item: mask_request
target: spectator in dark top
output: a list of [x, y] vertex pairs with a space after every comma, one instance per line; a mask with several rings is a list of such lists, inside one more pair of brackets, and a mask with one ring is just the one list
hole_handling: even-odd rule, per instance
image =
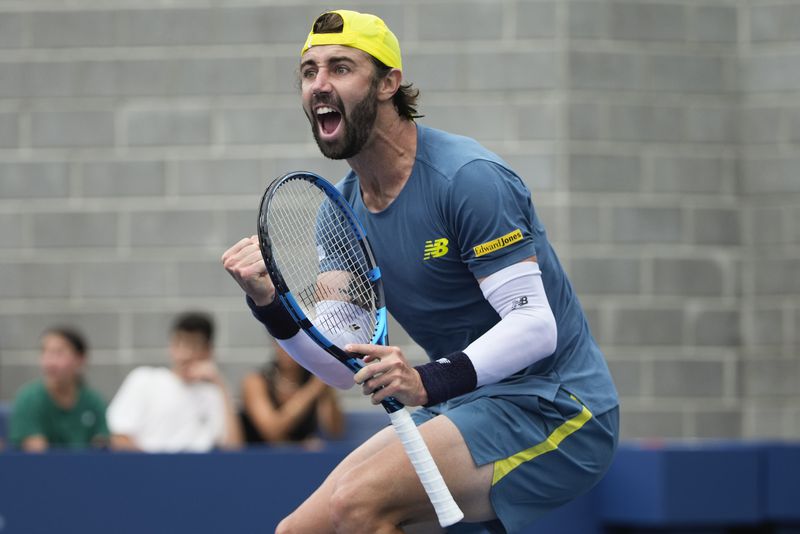
[[334, 438], [341, 435], [343, 428], [343, 416], [334, 390], [299, 365], [275, 343], [275, 359], [258, 371], [249, 373], [242, 381], [242, 418], [246, 441], [250, 443], [302, 443], [311, 447], [318, 445], [320, 436]]

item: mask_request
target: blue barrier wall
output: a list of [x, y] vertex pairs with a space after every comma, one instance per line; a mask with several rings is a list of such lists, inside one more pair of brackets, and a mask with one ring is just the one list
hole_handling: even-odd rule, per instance
[[4, 527], [1, 534], [105, 533], [126, 534], [165, 533], [263, 533], [272, 531], [281, 518], [313, 490], [344, 455], [345, 451], [333, 450], [322, 453], [309, 453], [289, 449], [238, 453], [159, 455], [103, 453], [52, 453], [43, 455], [0, 454], [0, 513]]
[[616, 458], [613, 467], [601, 483], [602, 519], [605, 523], [643, 525], [753, 525], [762, 521], [764, 512], [759, 498], [764, 489], [760, 486], [761, 467], [760, 448], [755, 445], [741, 444], [723, 444], [702, 447], [677, 444], [653, 449], [628, 446], [622, 449]]
[[[764, 507], [766, 516], [771, 520], [777, 523], [792, 523], [800, 526], [800, 446], [793, 446], [786, 444], [775, 444], [764, 448], [764, 472], [765, 480]], [[800, 534], [800, 527], [796, 530]]]
[[[129, 534], [189, 532], [193, 534], [271, 532], [282, 517], [302, 501], [353, 446], [337, 443], [315, 453], [288, 447], [231, 453], [156, 455], [97, 452], [56, 452], [40, 455], [0, 453], [0, 534], [102, 533]], [[594, 490], [531, 526], [524, 534], [600, 534], [604, 532], [683, 532], [724, 533], [735, 527], [744, 532], [800, 534], [800, 445], [774, 444], [717, 443], [697, 445], [673, 444], [651, 447], [623, 444], [608, 475]]]

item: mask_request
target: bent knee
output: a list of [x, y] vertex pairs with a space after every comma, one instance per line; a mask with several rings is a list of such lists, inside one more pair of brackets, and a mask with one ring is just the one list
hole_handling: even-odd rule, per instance
[[360, 498], [359, 493], [355, 488], [355, 484], [344, 482], [340, 480], [337, 484], [330, 498], [329, 509], [331, 520], [338, 533], [343, 526], [357, 523], [362, 516], [368, 515], [367, 511], [363, 505], [359, 502]]
[[275, 530], [275, 534], [294, 534], [298, 533], [303, 532], [303, 529], [299, 527], [294, 519], [294, 514], [291, 514], [280, 521], [278, 525]]
[[292, 531], [290, 527], [289, 521], [289, 517], [286, 517], [279, 523], [275, 530], [275, 534], [291, 534]]
[[332, 524], [337, 532], [374, 532], [378, 526], [387, 520], [383, 512], [382, 504], [378, 495], [366, 487], [353, 476], [345, 475], [338, 481], [330, 498], [329, 511]]

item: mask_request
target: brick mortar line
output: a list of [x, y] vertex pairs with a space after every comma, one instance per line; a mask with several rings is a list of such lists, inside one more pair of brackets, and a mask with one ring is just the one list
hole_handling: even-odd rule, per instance
[[[288, 42], [284, 41], [251, 43], [215, 43], [179, 44], [159, 43], [135, 45], [116, 45], [112, 43], [101, 45], [12, 48], [0, 48], [0, 61], [10, 63], [37, 62], [48, 63], [62, 63], [84, 61], [124, 61], [195, 59], [280, 59], [295, 60], [299, 63], [303, 36], [298, 36], [296, 41]], [[472, 40], [406, 40], [403, 44], [403, 54], [413, 64], [413, 57], [448, 55], [463, 58], [467, 56], [509, 53], [543, 56], [555, 53], [558, 48], [553, 38], [504, 40], [498, 35], [498, 39]]]
[[[207, 95], [163, 94], [71, 96], [0, 97], [0, 113], [16, 113], [22, 116], [26, 114], [67, 111], [103, 111], [114, 112], [124, 108], [137, 111], [169, 109], [202, 111], [216, 109], [221, 111], [249, 109], [262, 110], [296, 108], [300, 113], [301, 105], [299, 93], [287, 89], [274, 92], [264, 91], [248, 93], [226, 93]], [[446, 91], [430, 89], [422, 92], [422, 105], [432, 105], [445, 108], [484, 103], [494, 106], [514, 107], [521, 106], [538, 106], [545, 110], [556, 107], [559, 103], [558, 93], [552, 89], [543, 89], [539, 91], [518, 90], [510, 91], [485, 90], [455, 91]]]
[[[307, 158], [312, 161], [323, 161], [318, 157], [313, 157], [312, 153], [317, 147], [311, 143], [285, 144], [248, 144], [226, 145], [216, 152], [212, 145], [126, 146], [110, 146], [106, 148], [58, 147], [30, 147], [13, 151], [15, 158], [6, 160], [0, 150], [0, 161], [24, 163], [38, 161], [34, 156], [50, 162], [84, 161], [126, 161], [147, 160], [172, 161], [184, 159], [191, 160], [235, 159], [239, 158], [269, 160], [302, 159]], [[554, 140], [528, 141], [523, 144], [512, 140], [482, 140], [483, 144], [498, 152], [504, 152], [508, 150], [510, 154], [522, 154], [547, 155]], [[531, 147], [532, 152], [526, 151], [525, 146]]]
[[[461, 90], [425, 89], [421, 91], [423, 106], [430, 100], [434, 105], [445, 107], [487, 102], [492, 105], [515, 106], [556, 106], [564, 101], [570, 106], [615, 106], [625, 108], [639, 108], [656, 109], [660, 108], [711, 109], [738, 111], [740, 95], [732, 93], [728, 94], [676, 91], [629, 91], [614, 89], [569, 89], [565, 92], [557, 87], [503, 90], [491, 89], [469, 89]], [[256, 92], [238, 93], [232, 92], [215, 94], [155, 93], [128, 93], [85, 95], [71, 95], [0, 96], [0, 112], [41, 112], [65, 110], [116, 110], [123, 104], [135, 109], [143, 106], [164, 107], [174, 107], [177, 102], [188, 109], [200, 108], [218, 105], [233, 109], [254, 107], [266, 109], [288, 107], [292, 104], [299, 106], [299, 93], [289, 87], [272, 91], [261, 88]], [[752, 99], [744, 105], [744, 110], [767, 107], [777, 107], [781, 104], [788, 104], [792, 107], [800, 107], [798, 96], [793, 96], [790, 101], [773, 99], [765, 95], [764, 100], [774, 105], [770, 106]]]
[[[10, 12], [59, 12], [110, 11], [128, 10], [133, 11], [147, 11], [193, 9], [215, 9], [222, 10], [232, 8], [263, 7], [291, 7], [306, 6], [312, 9], [319, 6], [328, 7], [329, 0], [322, 0], [276, 0], [261, 1], [255, 0], [207, 0], [170, 0], [166, 3], [161, 0], [152, 0], [143, 2], [139, 0], [71, 0], [66, 6], [63, 0], [40, 1], [35, 4], [35, 9], [31, 10], [31, 0], [8, 0], [3, 3], [2, 10]], [[424, 3], [424, 0], [405, 0], [409, 3]], [[390, 6], [394, 4], [401, 5], [406, 2], [389, 2]]]
[[723, 42], [710, 42], [683, 40], [665, 41], [650, 41], [630, 39], [571, 37], [568, 47], [568, 52], [631, 55], [642, 57], [661, 55], [669, 56], [706, 57], [716, 57], [728, 59], [737, 59], [739, 55], [736, 50], [737, 41]]

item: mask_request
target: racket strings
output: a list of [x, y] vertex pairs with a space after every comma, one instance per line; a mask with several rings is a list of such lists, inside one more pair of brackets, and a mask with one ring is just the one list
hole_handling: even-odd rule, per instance
[[370, 264], [346, 215], [320, 189], [304, 180], [289, 180], [280, 186], [270, 203], [267, 225], [271, 242], [272, 253], [287, 286], [306, 315], [317, 328], [330, 335], [345, 331], [349, 333], [351, 342], [369, 342], [373, 335], [376, 320], [375, 295], [369, 272]]

